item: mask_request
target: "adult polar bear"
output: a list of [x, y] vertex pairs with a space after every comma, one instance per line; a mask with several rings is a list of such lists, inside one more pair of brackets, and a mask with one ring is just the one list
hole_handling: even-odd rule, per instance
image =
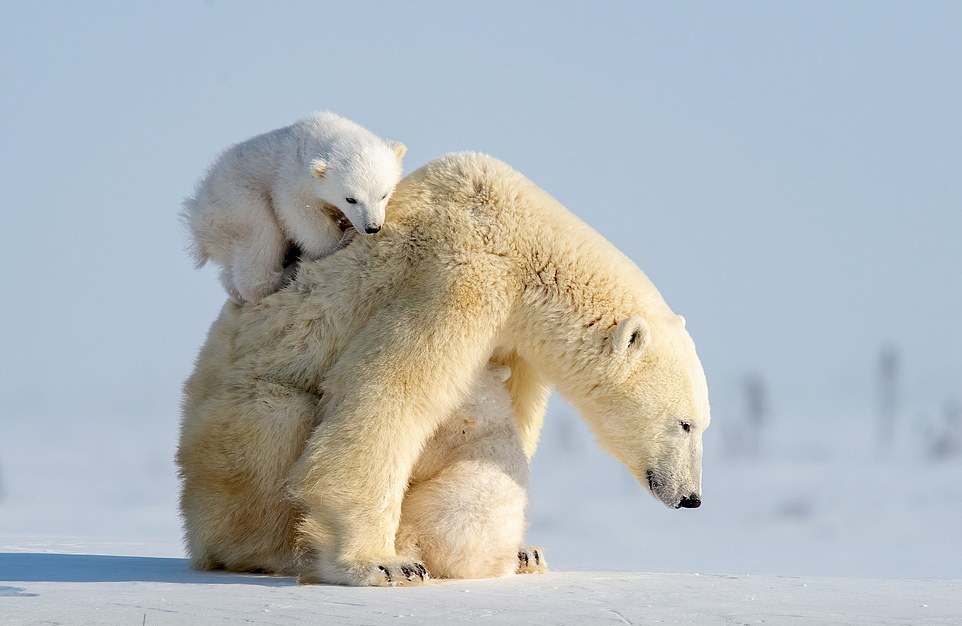
[[[224, 305], [187, 384], [178, 461], [183, 481], [181, 502], [190, 554], [197, 567], [299, 573], [305, 579], [365, 586], [424, 578], [423, 562], [453, 576], [491, 575], [485, 554], [498, 553], [502, 565], [514, 559], [522, 537], [526, 462], [536, 447], [551, 384], [578, 409], [606, 450], [625, 464], [654, 495], [671, 507], [695, 507], [700, 503], [702, 434], [710, 421], [706, 381], [683, 319], [672, 312], [649, 280], [632, 262], [543, 191], [499, 160], [476, 154], [456, 154], [431, 162], [399, 183], [391, 203], [390, 218], [379, 236], [359, 239], [334, 256], [302, 264], [293, 284], [253, 306]], [[447, 447], [482, 459], [455, 459], [464, 486], [473, 471], [487, 473], [474, 482], [474, 509], [452, 512], [444, 490], [419, 489], [416, 463], [432, 455], [433, 438], [450, 430], [452, 416], [496, 410], [498, 401], [477, 403], [478, 385], [491, 387], [490, 360], [510, 366], [506, 387], [516, 423], [497, 445]], [[512, 503], [485, 510], [513, 484], [521, 492], [514, 505], [517, 519], [503, 520]], [[408, 503], [416, 494], [420, 511], [435, 507], [437, 514], [408, 515]], [[429, 528], [432, 521], [461, 517], [443, 528]], [[466, 527], [484, 536], [465, 545]], [[434, 473], [446, 465], [433, 451]]]

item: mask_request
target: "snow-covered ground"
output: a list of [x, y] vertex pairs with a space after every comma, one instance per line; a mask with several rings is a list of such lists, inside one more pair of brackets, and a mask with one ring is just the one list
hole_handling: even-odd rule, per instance
[[167, 558], [18, 554], [0, 555], [0, 622], [6, 625], [55, 624], [111, 625], [218, 624], [446, 624], [477, 623], [513, 625], [686, 623], [691, 624], [914, 624], [958, 624], [962, 609], [962, 581], [877, 580], [729, 575], [636, 574], [605, 572], [569, 572], [522, 576], [500, 580], [435, 582], [422, 587], [383, 589], [296, 585], [291, 579], [229, 574], [203, 574], [189, 571], [184, 560]]
[[706, 438], [703, 507], [696, 510], [670, 510], [655, 502], [620, 466], [597, 448], [587, 429], [564, 403], [553, 399], [532, 476], [529, 543], [544, 546], [553, 573], [507, 580], [435, 583], [424, 589], [368, 590], [296, 586], [290, 579], [193, 573], [184, 559], [176, 510], [177, 484], [172, 458], [176, 443], [177, 416], [157, 420], [127, 416], [82, 417], [53, 421], [5, 419], [0, 448], [0, 624], [66, 623], [71, 624], [213, 623], [248, 620], [257, 623], [382, 623], [393, 619], [421, 623], [455, 623], [484, 617], [495, 623], [767, 623], [962, 624], [962, 462], [958, 459], [930, 460], [923, 440], [907, 430], [890, 456], [876, 454], [871, 420], [849, 415], [775, 421], [761, 433], [758, 455], [729, 455], [738, 417], [718, 415]]

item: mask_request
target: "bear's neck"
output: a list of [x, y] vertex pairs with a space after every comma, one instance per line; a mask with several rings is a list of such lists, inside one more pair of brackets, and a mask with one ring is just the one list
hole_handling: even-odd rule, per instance
[[518, 347], [518, 351], [569, 399], [588, 396], [592, 388], [608, 371], [604, 357], [608, 352], [608, 338], [617, 321], [633, 315], [650, 319], [671, 314], [661, 295], [640, 269], [604, 238], [559, 205], [559, 210], [538, 212], [550, 215], [550, 222], [535, 230], [520, 249], [525, 251], [518, 260], [521, 271], [521, 291], [512, 326], [512, 340]]

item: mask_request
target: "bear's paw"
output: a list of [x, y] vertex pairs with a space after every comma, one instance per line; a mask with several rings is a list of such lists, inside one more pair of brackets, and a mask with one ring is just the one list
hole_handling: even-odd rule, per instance
[[518, 552], [518, 565], [516, 573], [520, 574], [535, 573], [544, 573], [548, 571], [548, 567], [544, 555], [543, 548], [537, 547], [521, 547]]
[[394, 562], [386, 562], [377, 566], [377, 572], [372, 572], [373, 580], [368, 584], [372, 586], [400, 586], [423, 583], [430, 579], [430, 574], [422, 563], [415, 561], [398, 561]]
[[344, 584], [352, 586], [403, 586], [423, 584], [432, 578], [423, 563], [410, 559], [398, 558], [396, 559], [381, 559], [369, 561], [360, 561], [341, 565], [332, 569], [321, 566], [311, 572], [301, 573], [297, 581], [302, 584], [314, 584], [323, 583]]

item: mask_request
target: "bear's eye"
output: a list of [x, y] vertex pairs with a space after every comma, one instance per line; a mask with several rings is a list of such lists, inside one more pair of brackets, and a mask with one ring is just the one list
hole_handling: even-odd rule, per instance
[[682, 428], [685, 432], [690, 432], [691, 430], [691, 423], [689, 422], [681, 421], [680, 424]]
[[355, 198], [351, 197], [346, 197], [345, 200], [347, 203], [352, 204], [356, 204], [357, 202], [357, 200]]
[[386, 194], [383, 194], [381, 200], [385, 200], [388, 196], [388, 193], [384, 193]]

